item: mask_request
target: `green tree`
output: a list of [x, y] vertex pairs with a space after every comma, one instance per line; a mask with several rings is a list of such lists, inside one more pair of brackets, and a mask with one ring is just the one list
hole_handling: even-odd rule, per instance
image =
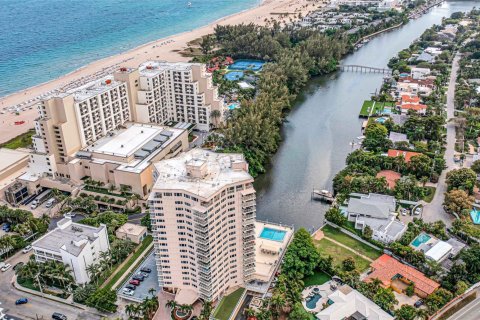
[[295, 234], [291, 243], [288, 247], [284, 257], [284, 262], [282, 266], [282, 271], [290, 277], [301, 279], [306, 276], [313, 274], [318, 262], [319, 254], [313, 242], [311, 235], [304, 228], [300, 228]]
[[453, 294], [449, 291], [443, 288], [441, 288], [436, 291], [428, 296], [425, 300], [425, 304], [430, 314], [431, 314], [435, 312], [441, 308], [453, 298]]
[[383, 309], [387, 311], [389, 310], [393, 310], [394, 304], [395, 306], [398, 302], [395, 297], [391, 288], [386, 288], [380, 287], [376, 293], [374, 295], [372, 300], [379, 306]]
[[303, 305], [299, 302], [295, 304], [294, 305], [291, 311], [288, 316], [288, 319], [291, 320], [310, 320], [310, 314], [304, 309]]
[[432, 165], [433, 163], [431, 158], [425, 155], [421, 154], [420, 155], [412, 156], [410, 160], [407, 165], [407, 170], [418, 178], [426, 177], [430, 176], [430, 175], [432, 171]]
[[448, 186], [448, 190], [457, 189], [463, 190], [470, 194], [473, 194], [473, 189], [475, 185], [476, 179], [476, 174], [472, 169], [466, 168], [462, 168], [460, 169], [455, 169], [448, 172], [446, 177], [446, 181]]
[[326, 219], [331, 222], [339, 226], [344, 226], [347, 222], [348, 221], [346, 216], [342, 214], [341, 210], [339, 208], [335, 207], [331, 207], [326, 213], [325, 216]]
[[377, 152], [380, 151], [386, 151], [389, 147], [391, 145], [391, 141], [387, 137], [388, 131], [386, 127], [376, 122], [371, 121], [367, 126], [365, 130], [365, 138], [363, 142], [363, 147], [368, 150]]
[[97, 289], [86, 301], [86, 305], [92, 307], [96, 308], [97, 310], [109, 312], [116, 312], [117, 308], [116, 302], [117, 298], [116, 291], [105, 288], [101, 289]]
[[470, 168], [472, 170], [477, 174], [480, 174], [480, 160], [477, 160], [473, 162]]
[[464, 216], [468, 215], [470, 210], [472, 209], [472, 205], [474, 201], [473, 197], [468, 195], [468, 193], [463, 190], [457, 190], [455, 189], [445, 193], [445, 197], [444, 201], [443, 206], [446, 212], [451, 213], [455, 213], [459, 215]]
[[371, 239], [373, 234], [373, 231], [370, 226], [366, 225], [364, 229], [363, 228], [363, 232], [362, 234], [365, 239]]
[[410, 305], [404, 304], [399, 309], [395, 311], [395, 315], [397, 320], [413, 320], [417, 319], [417, 309]]
[[348, 272], [356, 269], [356, 265], [355, 261], [352, 257], [348, 257], [342, 261], [342, 266], [343, 270]]

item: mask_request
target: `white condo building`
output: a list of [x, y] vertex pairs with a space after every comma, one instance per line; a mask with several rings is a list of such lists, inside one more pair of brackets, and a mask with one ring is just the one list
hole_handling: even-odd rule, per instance
[[179, 303], [194, 303], [198, 298], [213, 301], [233, 288], [244, 285], [254, 278], [255, 271], [255, 224], [256, 210], [255, 191], [252, 185], [253, 179], [248, 172], [248, 165], [243, 156], [239, 154], [221, 154], [199, 149], [194, 149], [173, 159], [160, 161], [155, 165], [154, 174], [156, 181], [149, 198], [149, 202], [154, 240], [156, 261], [160, 287], [176, 294], [175, 300]]
[[66, 218], [59, 221], [56, 228], [34, 242], [32, 245], [36, 261], [43, 262], [50, 260], [54, 260], [68, 265], [71, 269], [76, 283], [81, 284], [88, 283], [90, 280], [87, 270], [88, 266], [98, 261], [100, 253], [108, 251], [110, 247], [108, 238], [107, 227], [103, 224], [97, 227], [74, 223], [69, 219]]

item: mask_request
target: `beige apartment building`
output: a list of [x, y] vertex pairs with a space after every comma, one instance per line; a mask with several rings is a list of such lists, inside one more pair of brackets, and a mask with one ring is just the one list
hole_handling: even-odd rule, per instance
[[252, 279], [255, 273], [255, 224], [256, 210], [255, 191], [252, 185], [253, 179], [248, 172], [248, 165], [242, 154], [221, 154], [199, 149], [194, 149], [171, 159], [161, 161], [155, 164], [154, 173], [155, 183], [149, 198], [149, 202], [154, 240], [156, 261], [160, 286], [165, 290], [175, 293], [175, 300], [179, 303], [193, 303], [199, 298], [210, 301], [216, 300], [219, 296], [238, 286], [243, 286]]
[[[38, 180], [44, 177], [66, 178], [75, 184], [80, 184], [82, 178], [89, 177], [97, 181], [128, 189], [143, 196], [147, 195], [153, 183], [151, 172], [151, 163], [165, 158], [169, 158], [188, 148], [188, 132], [181, 132], [177, 129], [168, 129], [156, 125], [163, 125], [170, 121], [195, 124], [198, 130], [209, 130], [212, 121], [217, 122], [223, 121], [224, 106], [217, 94], [217, 88], [212, 85], [211, 75], [205, 72], [205, 64], [171, 63], [156, 61], [147, 61], [137, 69], [121, 68], [113, 74], [61, 93], [54, 94], [41, 101], [37, 107], [39, 115], [35, 125], [36, 133], [32, 139], [35, 152], [31, 152], [28, 172], [23, 179], [38, 188]], [[153, 135], [159, 135], [164, 129], [173, 134], [166, 140], [156, 141]], [[211, 117], [212, 110], [217, 110], [216, 117]], [[121, 141], [133, 140], [122, 146]], [[142, 149], [145, 157], [139, 157]]]

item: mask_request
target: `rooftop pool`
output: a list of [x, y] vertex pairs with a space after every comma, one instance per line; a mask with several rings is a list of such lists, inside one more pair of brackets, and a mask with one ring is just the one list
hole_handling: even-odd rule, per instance
[[428, 242], [431, 238], [431, 236], [425, 233], [422, 233], [416, 237], [412, 242], [411, 245], [417, 248], [424, 243]]
[[286, 231], [276, 229], [265, 227], [264, 227], [260, 235], [260, 238], [281, 242], [284, 240], [286, 233]]

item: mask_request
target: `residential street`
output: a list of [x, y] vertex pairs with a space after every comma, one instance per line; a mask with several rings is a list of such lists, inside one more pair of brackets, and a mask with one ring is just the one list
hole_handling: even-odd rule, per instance
[[[479, 319], [480, 299], [480, 294], [476, 299], [472, 301], [467, 305], [450, 317], [449, 316], [448, 320], [477, 320]], [[478, 295], [478, 291], [477, 289], [477, 293]]]
[[447, 167], [440, 176], [435, 195], [431, 203], [424, 206], [422, 217], [425, 222], [433, 222], [439, 220], [443, 220], [447, 226], [451, 226], [452, 221], [454, 220], [453, 216], [447, 214], [443, 208], [444, 194], [447, 190], [446, 181], [446, 172], [459, 167], [453, 160], [455, 152], [455, 144], [456, 140], [455, 133], [455, 126], [453, 121], [454, 115], [454, 98], [455, 88], [460, 56], [457, 54], [454, 58], [451, 71], [447, 94], [447, 122], [446, 126], [447, 130], [447, 139], [445, 158]]
[[[14, 275], [13, 266], [19, 262], [27, 262], [32, 253], [26, 254], [20, 252], [5, 261], [11, 264], [12, 268], [5, 272], [2, 272], [0, 276], [0, 300], [1, 306], [7, 314], [24, 319], [51, 319], [53, 312], [58, 312], [66, 315], [69, 320], [78, 319], [102, 319], [96, 310], [89, 311], [81, 309], [34, 295], [22, 292], [13, 287], [11, 282]], [[25, 296], [28, 300], [27, 304], [15, 306], [15, 301]]]

